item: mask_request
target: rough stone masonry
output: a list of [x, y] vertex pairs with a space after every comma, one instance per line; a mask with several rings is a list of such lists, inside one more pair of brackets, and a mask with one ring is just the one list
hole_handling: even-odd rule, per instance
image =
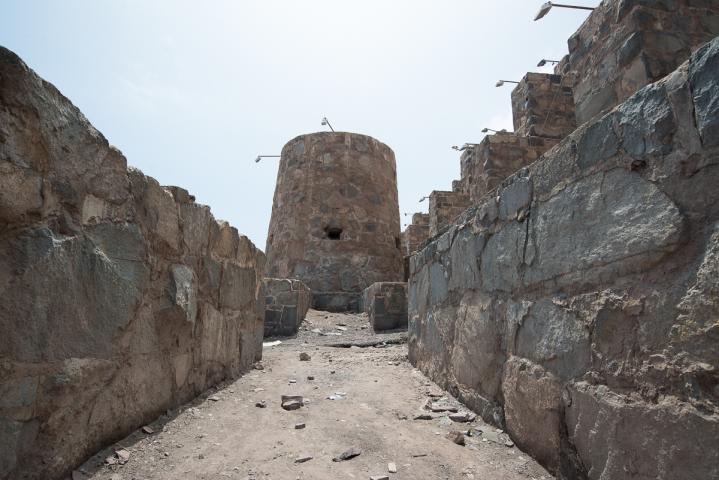
[[485, 418], [508, 430], [515, 442], [563, 479], [684, 479], [719, 478], [719, 158], [719, 39], [714, 39], [670, 76], [637, 92], [607, 114], [586, 123], [534, 163], [517, 171], [411, 258], [409, 286], [409, 335], [410, 361], [462, 399]]
[[0, 47], [0, 299], [0, 479], [53, 479], [63, 476], [94, 452], [222, 380], [235, 375], [261, 357], [264, 309], [262, 285], [265, 256], [226, 222], [216, 222], [207, 206], [200, 205], [182, 188], [162, 186], [136, 169], [128, 169], [124, 158], [57, 89], [37, 76], [13, 53]]

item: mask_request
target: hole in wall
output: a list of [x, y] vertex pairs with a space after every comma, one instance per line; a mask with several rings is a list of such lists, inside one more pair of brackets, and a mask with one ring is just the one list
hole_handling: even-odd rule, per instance
[[395, 237], [395, 247], [398, 249], [402, 248], [401, 247], [401, 242], [400, 237]]
[[341, 228], [333, 227], [328, 227], [326, 230], [327, 238], [331, 240], [340, 240], [341, 238], [342, 230]]

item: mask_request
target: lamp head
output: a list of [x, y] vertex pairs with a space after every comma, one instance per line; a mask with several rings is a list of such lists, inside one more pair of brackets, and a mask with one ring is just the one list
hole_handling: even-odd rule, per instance
[[461, 149], [457, 146], [455, 145], [451, 147], [454, 151], [455, 150], [459, 151]]
[[547, 63], [548, 62], [544, 59], [543, 59], [536, 65], [539, 67], [544, 67]]
[[487, 128], [483, 128], [481, 132], [484, 133], [486, 133], [490, 130]]
[[553, 5], [551, 1], [549, 1], [542, 5], [539, 11], [534, 19], [535, 21], [539, 20], [545, 16], [547, 15], [547, 14], [551, 9]]
[[503, 80], [499, 80], [496, 84], [496, 87], [502, 87], [504, 85], [504, 81]]
[[256, 163], [260, 162], [261, 158], [261, 156], [257, 156], [255, 160], [255, 164]]

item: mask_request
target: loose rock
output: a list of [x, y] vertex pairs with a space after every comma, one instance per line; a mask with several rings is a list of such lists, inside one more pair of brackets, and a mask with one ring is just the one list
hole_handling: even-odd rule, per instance
[[266, 401], [262, 400], [264, 401], [259, 401], [255, 403], [255, 406], [259, 408], [266, 408], [267, 406], [267, 405]]
[[293, 427], [296, 429], [304, 429], [306, 426], [306, 424], [304, 423], [298, 423]]
[[390, 473], [397, 473], [397, 467], [395, 463], [393, 462], [387, 464], [389, 465], [387, 466], [389, 474]]
[[302, 396], [294, 395], [282, 395], [281, 400], [281, 407], [286, 410], [296, 410], [300, 408], [304, 405], [304, 400]]
[[118, 458], [118, 463], [122, 465], [128, 462], [130, 458], [130, 452], [125, 449], [120, 449], [115, 451], [116, 454]]
[[341, 453], [338, 457], [333, 458], [333, 462], [338, 462], [348, 460], [358, 456], [361, 454], [361, 450], [355, 447], [353, 447]]
[[149, 426], [143, 426], [141, 430], [143, 431], [141, 432], [148, 434], [152, 434], [154, 433], [154, 429], [153, 429]]
[[313, 459], [313, 456], [304, 454], [299, 456], [295, 459], [294, 463], [303, 463]]
[[309, 361], [311, 360], [311, 356], [305, 352], [301, 352], [299, 355], [300, 362], [301, 361]]
[[458, 445], [463, 446], [465, 445], [465, 437], [463, 433], [458, 431], [450, 431], [446, 436], [446, 438], [450, 439], [452, 442]]

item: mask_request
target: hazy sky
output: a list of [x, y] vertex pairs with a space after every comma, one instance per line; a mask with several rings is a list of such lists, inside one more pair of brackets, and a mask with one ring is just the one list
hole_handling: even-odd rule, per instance
[[[543, 0], [268, 0], [256, 1], [44, 0], [3, 0], [0, 6], [0, 44], [19, 54], [30, 67], [61, 90], [132, 164], [165, 185], [180, 185], [196, 196], [198, 202], [209, 205], [216, 218], [228, 220], [264, 251], [277, 169], [276, 158], [254, 163], [257, 154], [278, 154], [285, 142], [300, 134], [323, 130], [320, 121], [326, 115], [336, 130], [366, 133], [388, 144], [397, 156], [400, 212], [426, 211], [428, 205], [417, 201], [432, 190], [448, 190], [459, 175], [458, 155], [450, 145], [481, 141], [483, 127], [512, 129], [509, 87], [495, 88], [496, 79], [519, 80], [526, 71], [540, 71], [535, 66], [540, 58], [559, 59], [567, 52], [567, 40], [587, 16], [587, 11], [556, 9], [538, 23], [532, 20]], [[573, 0], [572, 4], [595, 6], [599, 1]], [[402, 215], [402, 225], [411, 219]]]

